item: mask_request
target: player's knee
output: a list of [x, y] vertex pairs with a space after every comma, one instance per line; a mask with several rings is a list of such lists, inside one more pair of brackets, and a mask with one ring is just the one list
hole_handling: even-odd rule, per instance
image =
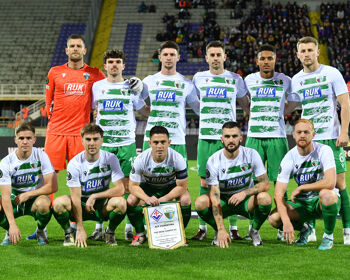
[[185, 193], [185, 194], [180, 197], [180, 205], [183, 206], [189, 206], [191, 204], [191, 200], [190, 196], [188, 192]]
[[319, 198], [321, 203], [325, 205], [330, 205], [336, 203], [338, 200], [338, 198], [334, 191], [326, 189], [322, 189], [319, 193]]
[[275, 228], [279, 228], [281, 225], [282, 224], [280, 216], [278, 212], [277, 211], [273, 211], [271, 215], [268, 218], [268, 220], [271, 226], [273, 226]]
[[195, 206], [196, 210], [201, 210], [205, 209], [209, 207], [209, 199], [208, 195], [202, 195], [198, 197], [195, 202]]
[[114, 211], [120, 214], [124, 214], [125, 213], [127, 208], [127, 204], [125, 199], [121, 197], [114, 197], [110, 199], [109, 204], [111, 205], [112, 211]]
[[128, 197], [127, 202], [127, 206], [137, 206], [139, 201], [134, 195], [130, 194]]
[[33, 208], [41, 213], [46, 213], [50, 210], [51, 202], [49, 198], [45, 196], [41, 196], [37, 198], [34, 203], [34, 207]]
[[58, 214], [61, 214], [68, 210], [70, 210], [70, 200], [68, 196], [63, 196], [56, 198], [53, 203], [53, 211]]
[[262, 192], [257, 195], [257, 201], [259, 205], [266, 205], [271, 204], [272, 201], [270, 195], [266, 192]]

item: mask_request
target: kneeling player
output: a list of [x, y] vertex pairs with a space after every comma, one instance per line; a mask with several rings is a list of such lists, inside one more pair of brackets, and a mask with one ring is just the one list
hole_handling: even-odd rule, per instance
[[44, 229], [50, 220], [51, 216], [51, 202], [48, 195], [57, 191], [57, 178], [55, 172], [47, 154], [37, 148], [33, 147], [36, 140], [35, 133], [35, 128], [30, 124], [22, 124], [16, 131], [15, 142], [18, 148], [2, 160], [0, 164], [0, 188], [1, 192], [0, 203], [0, 226], [8, 231], [1, 245], [17, 244], [21, 236], [21, 233], [15, 221], [15, 218], [26, 215], [33, 216], [38, 223], [37, 227], [37, 240], [39, 245], [46, 245], [48, 242]]
[[[263, 245], [258, 231], [270, 213], [271, 207], [271, 198], [267, 192], [270, 186], [266, 171], [259, 154], [253, 149], [240, 146], [242, 139], [240, 130], [236, 122], [226, 122], [222, 128], [222, 135], [221, 140], [224, 146], [224, 148], [216, 152], [208, 159], [207, 166], [207, 176], [206, 180], [210, 190], [208, 194], [203, 194], [196, 199], [195, 205], [199, 216], [217, 231], [216, 237], [211, 244], [223, 248], [228, 247], [228, 242], [231, 242], [230, 236], [225, 229], [223, 219], [231, 215], [236, 214], [244, 216], [253, 220], [252, 228], [249, 233], [254, 246]], [[252, 178], [253, 172], [258, 183], [255, 186]]]
[[[74, 157], [69, 163], [67, 169], [67, 184], [70, 189], [70, 196], [62, 196], [55, 199], [53, 205], [54, 216], [65, 232], [64, 246], [70, 246], [75, 245], [79, 247], [87, 247], [86, 241], [87, 237], [82, 221], [89, 220], [99, 221], [102, 220], [109, 221], [109, 225], [105, 232], [105, 237], [107, 245], [117, 245], [115, 240], [114, 231], [123, 219], [126, 211], [126, 202], [123, 196], [124, 192], [124, 188], [122, 180], [124, 176], [121, 170], [119, 162], [115, 155], [106, 151], [100, 150], [103, 140], [103, 131], [98, 125], [92, 124], [88, 124], [81, 130], [82, 142], [85, 150]], [[74, 232], [69, 223], [70, 219], [77, 222], [77, 229], [76, 236], [74, 239]], [[114, 184], [113, 188], [109, 188], [110, 180]]]
[[[278, 176], [274, 195], [277, 208], [269, 218], [270, 224], [277, 228], [283, 227], [284, 236], [288, 243], [294, 242], [295, 235], [294, 229], [300, 230], [299, 238], [296, 242], [297, 245], [306, 245], [308, 236], [312, 233], [312, 227], [305, 222], [319, 217], [323, 217], [325, 227], [325, 231], [322, 242], [318, 249], [323, 250], [331, 249], [333, 245], [333, 234], [335, 226], [337, 214], [340, 207], [339, 193], [337, 189], [334, 189], [336, 182], [336, 169], [332, 149], [328, 146], [312, 141], [315, 135], [314, 127], [311, 121], [304, 119], [300, 119], [295, 125], [293, 133], [293, 137], [296, 142], [296, 146], [287, 153], [281, 163], [280, 172]], [[298, 186], [291, 194], [291, 198], [286, 203], [282, 197], [287, 188], [289, 179], [292, 173]]]
[[128, 216], [137, 233], [134, 237], [131, 245], [138, 246], [146, 241], [144, 230], [142, 207], [137, 206], [140, 200], [144, 201], [148, 205], [154, 206], [158, 205], [162, 202], [175, 200], [179, 200], [180, 202], [184, 225], [186, 228], [191, 216], [191, 201], [189, 193], [187, 189], [187, 176], [188, 178], [186, 163], [185, 159], [177, 152], [170, 147], [169, 133], [166, 128], [159, 126], [154, 126], [150, 131], [150, 139], [148, 142], [151, 148], [143, 152], [135, 159], [132, 170], [130, 174], [130, 179], [129, 188], [130, 194], [127, 200], [128, 206]]

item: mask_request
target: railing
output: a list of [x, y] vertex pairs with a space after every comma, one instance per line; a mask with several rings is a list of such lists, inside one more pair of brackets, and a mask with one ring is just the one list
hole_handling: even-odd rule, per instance
[[0, 87], [0, 99], [5, 100], [3, 99], [9, 100], [13, 100], [34, 99], [40, 99], [45, 97], [45, 85], [41, 84], [1, 84]]

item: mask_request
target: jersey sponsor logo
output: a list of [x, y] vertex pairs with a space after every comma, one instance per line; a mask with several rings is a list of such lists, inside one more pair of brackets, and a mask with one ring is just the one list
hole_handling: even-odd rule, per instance
[[242, 177], [239, 177], [231, 179], [225, 181], [225, 187], [227, 188], [232, 187], [236, 188], [243, 187], [245, 185], [246, 185], [247, 180], [245, 176], [240, 176]]
[[67, 94], [71, 95], [75, 94], [77, 95], [81, 95], [85, 94], [86, 90], [86, 85], [81, 83], [65, 83], [64, 86], [64, 93]]
[[161, 90], [156, 92], [156, 101], [159, 102], [169, 102], [173, 103], [175, 102], [176, 94], [174, 91], [165, 91]]
[[87, 181], [84, 185], [84, 191], [87, 192], [88, 192], [100, 189], [104, 187], [105, 185], [105, 180], [102, 178], [98, 179], [94, 179]]
[[227, 89], [225, 88], [207, 88], [206, 91], [206, 97], [208, 98], [225, 99], [227, 98]]
[[303, 90], [303, 94], [304, 100], [309, 100], [322, 97], [321, 90], [321, 88], [319, 87], [315, 87], [317, 88], [312, 88]]
[[156, 222], [160, 222], [159, 221], [163, 215], [158, 209], [155, 209], [151, 215], [151, 216]]
[[103, 110], [106, 111], [123, 111], [123, 101], [121, 100], [104, 100], [103, 103]]
[[272, 87], [264, 87], [262, 88], [257, 88], [257, 89], [256, 93], [257, 97], [263, 98], [276, 97], [276, 89]]
[[316, 173], [312, 172], [308, 173], [298, 174], [297, 179], [298, 184], [300, 185], [310, 183], [316, 182], [317, 178], [317, 177]]
[[23, 175], [15, 176], [14, 179], [15, 184], [33, 184], [35, 181], [35, 175], [33, 174], [27, 174]]
[[150, 179], [150, 183], [158, 184], [163, 183], [169, 182], [169, 177], [163, 177], [159, 176], [161, 177], [152, 177], [148, 179]]

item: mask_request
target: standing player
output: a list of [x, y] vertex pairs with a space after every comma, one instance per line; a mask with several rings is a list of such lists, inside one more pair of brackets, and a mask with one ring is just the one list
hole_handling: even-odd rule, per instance
[[21, 237], [21, 233], [15, 221], [17, 217], [28, 215], [32, 216], [37, 222], [37, 240], [39, 245], [46, 245], [48, 242], [44, 229], [50, 220], [51, 216], [51, 203], [48, 195], [57, 191], [57, 177], [47, 154], [37, 148], [33, 147], [36, 141], [35, 132], [35, 128], [30, 124], [26, 123], [19, 126], [16, 131], [15, 142], [17, 145], [17, 149], [2, 160], [0, 164], [0, 189], [1, 193], [0, 202], [0, 226], [8, 231], [1, 245], [17, 244]]
[[149, 96], [151, 106], [151, 110], [147, 124], [144, 141], [143, 150], [149, 148], [148, 142], [150, 135], [150, 129], [154, 126], [164, 126], [169, 131], [169, 135], [171, 142], [171, 147], [178, 152], [187, 160], [186, 144], [185, 140], [186, 128], [186, 120], [185, 116], [186, 110], [186, 103], [190, 106], [197, 115], [199, 115], [199, 100], [196, 91], [192, 82], [176, 71], [176, 63], [180, 60], [179, 47], [175, 42], [168, 41], [161, 44], [159, 52], [159, 59], [162, 64], [161, 71], [153, 75], [149, 75], [143, 80], [144, 88], [142, 95], [145, 100]]
[[[115, 240], [114, 232], [116, 228], [124, 218], [126, 210], [126, 200], [122, 197], [124, 194], [123, 176], [117, 157], [113, 154], [106, 151], [100, 150], [103, 140], [103, 131], [98, 125], [92, 124], [88, 124], [81, 130], [82, 142], [85, 150], [74, 157], [69, 163], [67, 169], [67, 184], [70, 190], [70, 196], [65, 195], [55, 199], [53, 205], [54, 216], [65, 232], [64, 246], [70, 246], [75, 245], [79, 247], [86, 247], [86, 233], [83, 225], [83, 221], [88, 220], [100, 221], [101, 220], [109, 221], [109, 225], [105, 232], [106, 243], [113, 246], [117, 244]], [[74, 232], [69, 223], [70, 219], [76, 221], [77, 225], [76, 237], [74, 239]], [[112, 182], [113, 187], [109, 188], [110, 182]]]
[[[259, 154], [264, 164], [267, 162], [267, 172], [270, 181], [276, 182], [280, 164], [284, 156], [288, 151], [288, 145], [285, 128], [284, 117], [284, 108], [287, 94], [289, 94], [291, 89], [291, 79], [285, 75], [274, 71], [276, 62], [276, 49], [272, 46], [267, 44], [261, 46], [258, 51], [256, 61], [260, 71], [249, 75], [245, 79], [245, 83], [250, 93], [251, 99], [249, 124], [248, 129], [247, 138], [245, 146], [256, 150]], [[276, 238], [282, 239], [282, 232]]]
[[[104, 130], [103, 143], [101, 149], [108, 151], [115, 154], [120, 162], [121, 168], [124, 174], [124, 185], [128, 194], [128, 185], [131, 168], [132, 163], [136, 157], [135, 131], [136, 127], [134, 108], [145, 116], [149, 116], [149, 108], [140, 96], [142, 89], [142, 83], [139, 79], [133, 78], [129, 80], [124, 80], [122, 73], [125, 67], [125, 56], [122, 51], [113, 49], [105, 52], [104, 57], [104, 67], [107, 72], [107, 78], [95, 83], [92, 88], [93, 98], [92, 105], [92, 109], [97, 109], [97, 114], [96, 123]], [[102, 238], [102, 224], [96, 223], [96, 229], [89, 238], [95, 240]], [[132, 227], [129, 221], [127, 221], [125, 231], [125, 237], [127, 240], [132, 239]], [[135, 86], [131, 91], [131, 83], [139, 81], [140, 88], [135, 93]]]
[[[83, 37], [79, 34], [72, 34], [67, 40], [67, 44], [66, 53], [68, 57], [68, 62], [63, 65], [52, 67], [48, 74], [46, 89], [46, 103], [47, 115], [49, 119], [46, 136], [45, 145], [45, 151], [48, 155], [56, 172], [66, 169], [66, 160], [70, 161], [73, 157], [84, 149], [81, 143], [80, 131], [84, 125], [90, 122], [91, 102], [91, 89], [94, 82], [102, 79], [106, 76], [97, 68], [91, 67], [84, 63], [83, 59], [86, 52], [85, 43]], [[35, 231], [31, 236], [26, 239], [36, 239]], [[53, 195], [51, 199], [53, 202]]]
[[[270, 224], [278, 229], [283, 227], [284, 237], [288, 243], [294, 242], [295, 235], [294, 228], [300, 231], [299, 238], [296, 242], [297, 245], [306, 245], [308, 236], [312, 233], [312, 227], [305, 222], [318, 217], [323, 217], [325, 227], [325, 231], [322, 242], [318, 249], [323, 250], [331, 249], [333, 245], [333, 234], [340, 205], [337, 194], [340, 192], [334, 188], [336, 181], [336, 169], [332, 150], [329, 146], [311, 141], [315, 136], [314, 126], [310, 120], [301, 119], [296, 122], [293, 133], [293, 137], [296, 142], [296, 147], [290, 150], [282, 160], [280, 170], [275, 188], [275, 193], [274, 197], [277, 207], [277, 211], [270, 215], [269, 220]], [[291, 200], [285, 201], [283, 197], [292, 174], [298, 186], [291, 194]]]
[[[350, 245], [350, 201], [345, 180], [346, 165], [343, 147], [347, 145], [349, 140], [348, 133], [349, 120], [350, 115], [348, 89], [344, 80], [339, 71], [333, 67], [319, 64], [318, 57], [320, 53], [317, 40], [312, 37], [302, 37], [297, 44], [297, 55], [304, 68], [292, 78], [292, 89], [294, 101], [301, 102], [302, 106], [302, 118], [309, 119], [314, 123], [316, 136], [315, 140], [332, 148], [336, 165], [337, 178], [336, 187], [340, 192], [341, 207], [340, 211], [344, 228], [343, 232], [344, 244]], [[340, 104], [341, 110], [340, 116], [341, 124], [339, 122], [336, 109], [338, 103]]]
[[[239, 146], [243, 139], [237, 123], [229, 121], [222, 126], [222, 135], [221, 140], [223, 144], [224, 148], [214, 153], [207, 161], [206, 170], [207, 176], [206, 180], [209, 187], [209, 193], [199, 196], [196, 200], [196, 209], [200, 217], [215, 229], [217, 233], [211, 245], [216, 245], [222, 248], [228, 247], [228, 242], [231, 242], [230, 235], [226, 232], [223, 220], [226, 217], [233, 214], [238, 214], [253, 219], [252, 227], [249, 233], [254, 246], [263, 245], [258, 231], [270, 213], [271, 207], [271, 198], [267, 192], [270, 186], [266, 170], [258, 153], [253, 149]], [[257, 182], [255, 185], [252, 177], [254, 173]]]
[[[211, 41], [206, 48], [206, 60], [209, 65], [209, 71], [199, 72], [194, 75], [193, 81], [200, 96], [200, 118], [198, 148], [197, 160], [198, 174], [201, 177], [200, 182], [200, 195], [208, 193], [208, 187], [205, 180], [206, 174], [206, 164], [209, 157], [214, 153], [224, 147], [220, 141], [221, 135], [221, 128], [224, 123], [230, 121], [236, 121], [236, 101], [249, 116], [249, 100], [247, 96], [247, 90], [243, 80], [238, 74], [230, 72], [224, 69], [224, 64], [226, 57], [224, 46], [222, 42], [218, 41]], [[231, 239], [236, 240], [242, 239], [238, 234], [237, 225], [237, 216], [229, 217]], [[206, 236], [206, 223], [199, 219], [199, 230], [192, 240], [203, 240]]]
[[182, 155], [170, 147], [171, 141], [169, 138], [169, 134], [166, 128], [161, 126], [154, 126], [150, 131], [150, 138], [149, 142], [150, 148], [141, 153], [134, 162], [130, 177], [130, 181], [129, 188], [130, 194], [127, 200], [128, 208], [128, 215], [137, 233], [134, 237], [131, 245], [136, 246], [143, 244], [146, 240], [143, 221], [142, 207], [138, 205], [141, 199], [147, 204], [153, 206], [159, 205], [162, 202], [174, 200], [179, 200], [180, 202], [184, 225], [186, 228], [191, 216], [191, 199], [187, 187], [187, 179], [188, 175], [186, 162]]

